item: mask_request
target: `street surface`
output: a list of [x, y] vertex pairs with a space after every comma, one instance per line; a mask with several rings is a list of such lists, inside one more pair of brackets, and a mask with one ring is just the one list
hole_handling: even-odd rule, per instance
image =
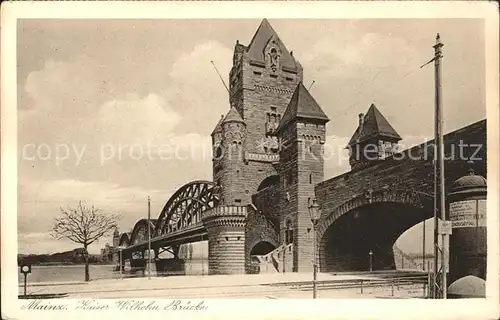
[[[306, 282], [311, 280], [311, 274], [290, 273], [286, 274], [230, 275], [152, 277], [148, 279], [147, 277], [100, 280], [92, 281], [88, 283], [80, 282], [58, 283], [34, 283], [29, 285], [27, 289], [28, 294], [67, 294], [67, 298], [109, 298], [113, 299], [126, 298], [161, 298], [192, 299], [217, 298], [310, 298], [312, 294], [311, 284]], [[319, 274], [318, 298], [422, 298], [424, 293], [423, 284], [388, 282], [380, 286], [371, 286], [339, 288], [329, 285], [321, 284], [322, 281], [344, 281], [361, 280], [365, 281], [383, 278], [376, 275], [359, 274], [345, 274], [341, 275]], [[19, 294], [23, 294], [23, 287], [19, 285]]]

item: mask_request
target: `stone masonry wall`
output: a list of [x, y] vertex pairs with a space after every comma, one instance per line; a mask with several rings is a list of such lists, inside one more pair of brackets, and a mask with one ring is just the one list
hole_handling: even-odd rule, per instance
[[237, 122], [223, 123], [223, 146], [222, 171], [220, 175], [222, 188], [223, 202], [227, 205], [244, 205], [243, 198], [245, 197], [246, 181], [244, 172], [243, 153], [243, 148], [245, 137], [245, 127], [243, 123]]
[[254, 161], [247, 161], [243, 166], [244, 173], [245, 177], [244, 184], [245, 200], [244, 204], [252, 204], [252, 195], [256, 193], [259, 186], [263, 180], [270, 176], [278, 174], [275, 167], [270, 163]]
[[246, 272], [249, 273], [251, 272], [251, 267], [250, 254], [255, 245], [262, 241], [268, 242], [276, 248], [279, 244], [279, 239], [277, 229], [275, 225], [270, 221], [262, 214], [256, 211], [252, 210], [248, 214], [246, 222], [245, 231], [245, 236], [246, 242], [245, 246], [246, 268]]
[[315, 183], [323, 180], [323, 145], [325, 137], [325, 126], [314, 123], [291, 122], [291, 131], [285, 129], [283, 135], [288, 141], [282, 151], [280, 161], [281, 209], [280, 234], [283, 244], [285, 231], [288, 223], [292, 222], [293, 236], [293, 247], [294, 271], [304, 272], [312, 269], [313, 247], [312, 226], [308, 209], [310, 201], [314, 196]]
[[246, 207], [232, 206], [220, 206], [207, 211], [203, 218], [203, 222], [208, 232], [209, 262], [209, 274], [245, 274], [245, 222], [247, 214]]
[[[273, 73], [266, 65], [251, 61], [247, 54], [243, 45], [236, 43], [233, 59], [233, 67], [230, 73], [230, 103], [241, 113], [246, 125], [246, 135], [242, 152], [264, 153], [263, 142], [266, 137], [266, 113], [271, 111], [271, 107], [276, 108], [276, 113], [283, 114], [297, 85], [302, 79], [302, 69], [299, 64], [297, 72], [281, 70]], [[239, 190], [237, 199], [241, 199], [241, 205], [250, 204], [252, 195], [256, 192], [259, 185], [267, 177], [276, 174], [276, 170], [271, 162], [251, 161], [246, 162], [244, 167], [240, 169], [243, 178], [232, 184], [231, 187]], [[226, 179], [235, 180], [232, 172]], [[281, 46], [280, 51], [287, 50]]]
[[[386, 188], [393, 191], [397, 190], [416, 191], [433, 194], [433, 180], [434, 168], [432, 159], [434, 158], [432, 139], [429, 143], [417, 146], [395, 155], [378, 164], [361, 170], [348, 172], [323, 182], [316, 185], [315, 193], [322, 210], [322, 214], [318, 230], [318, 237], [322, 237], [328, 226], [323, 224], [328, 220], [331, 224], [328, 218], [334, 210], [354, 197], [360, 196], [370, 189], [375, 190]], [[472, 124], [463, 128], [445, 135], [444, 139], [445, 151], [445, 189], [448, 194], [454, 181], [460, 177], [467, 174], [467, 158], [473, 156], [481, 160], [475, 161], [473, 165], [476, 173], [486, 177], [486, 119]], [[460, 144], [465, 145], [461, 149], [463, 154], [460, 159]]]
[[274, 185], [271, 185], [255, 194], [252, 197], [252, 201], [255, 206], [261, 211], [263, 215], [276, 224], [278, 231], [279, 229], [279, 219], [280, 213], [279, 200], [281, 195], [279, 183]]

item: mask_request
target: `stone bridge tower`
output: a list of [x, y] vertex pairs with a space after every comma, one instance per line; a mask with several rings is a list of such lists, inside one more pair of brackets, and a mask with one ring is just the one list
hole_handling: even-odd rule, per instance
[[[285, 46], [268, 21], [264, 19], [259, 26], [249, 45], [245, 46], [237, 41], [234, 49], [233, 64], [229, 77], [229, 94], [230, 110], [228, 115], [220, 121], [212, 133], [215, 155], [222, 150], [217, 148], [227, 138], [225, 134], [230, 131], [235, 135], [237, 130], [242, 133], [241, 144], [241, 163], [231, 162], [231, 167], [226, 160], [214, 159], [214, 181], [224, 184], [224, 189], [238, 189], [238, 191], [226, 191], [232, 194], [224, 203], [228, 205], [237, 205], [244, 206], [252, 203], [252, 196], [266, 178], [277, 174], [276, 165], [279, 159], [278, 149], [277, 128], [280, 120], [298, 83], [302, 81], [302, 67]], [[236, 126], [244, 126], [244, 133], [240, 130]], [[233, 124], [227, 123], [229, 117]], [[227, 165], [222, 165], [225, 160]]]
[[[261, 191], [269, 196], [269, 185], [278, 191], [279, 148], [278, 127], [294, 93], [302, 79], [302, 67], [285, 46], [268, 21], [264, 18], [247, 47], [237, 41], [234, 49], [233, 64], [229, 77], [229, 97], [230, 107], [227, 115], [223, 115], [212, 132], [213, 155], [213, 181], [222, 187], [220, 206], [211, 210], [204, 215], [203, 221], [209, 235], [209, 273], [240, 273], [245, 271], [245, 264], [254, 244], [268, 240], [273, 247], [277, 242], [279, 227], [277, 223], [280, 215], [278, 194], [273, 194], [271, 202], [265, 201], [260, 205], [254, 201], [254, 196]], [[261, 235], [266, 234], [267, 238]]]
[[[324, 180], [324, 170], [323, 147], [325, 140], [325, 125], [329, 120], [318, 104], [303, 85], [299, 83], [281, 120], [278, 131], [282, 146], [280, 154], [280, 189], [281, 193], [280, 202], [280, 234], [281, 242], [286, 241], [293, 243], [293, 271], [300, 272], [311, 270], [313, 254], [313, 234], [308, 207], [314, 195], [316, 184]], [[289, 237], [285, 237], [285, 233], [290, 232]]]

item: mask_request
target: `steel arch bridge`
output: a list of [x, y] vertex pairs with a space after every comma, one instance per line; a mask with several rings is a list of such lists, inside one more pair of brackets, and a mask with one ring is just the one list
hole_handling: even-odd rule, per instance
[[[219, 202], [221, 187], [210, 181], [200, 180], [196, 180], [188, 183], [178, 189], [168, 200], [161, 211], [157, 219], [150, 219], [149, 231], [151, 232], [151, 248], [156, 249], [170, 247], [190, 242], [192, 238], [201, 239], [207, 234], [202, 222], [202, 213], [217, 206]], [[148, 220], [144, 218], [137, 221], [130, 233], [121, 233], [119, 242], [120, 246], [124, 247], [123, 252], [124, 258], [130, 258], [133, 252], [147, 250], [148, 242]]]

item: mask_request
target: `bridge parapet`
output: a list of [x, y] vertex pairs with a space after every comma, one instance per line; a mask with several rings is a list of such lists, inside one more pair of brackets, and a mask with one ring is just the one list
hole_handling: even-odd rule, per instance
[[235, 217], [241, 217], [246, 218], [247, 214], [247, 207], [245, 206], [219, 206], [208, 210], [203, 213], [203, 221], [205, 221], [214, 218], [219, 218], [228, 216]]

